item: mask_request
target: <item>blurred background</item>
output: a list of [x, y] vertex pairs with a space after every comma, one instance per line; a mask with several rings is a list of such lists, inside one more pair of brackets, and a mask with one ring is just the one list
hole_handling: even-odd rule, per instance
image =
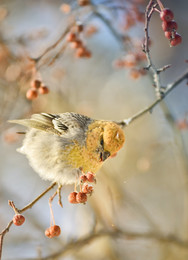
[[[17, 208], [23, 208], [51, 184], [42, 180], [30, 167], [26, 158], [15, 150], [22, 145], [23, 136], [15, 133], [25, 128], [7, 123], [8, 119], [28, 118], [31, 114], [43, 112], [55, 113], [71, 111], [81, 113], [93, 118], [119, 121], [130, 117], [151, 104], [156, 98], [151, 75], [142, 69], [147, 64], [142, 52], [144, 32], [143, 14], [148, 1], [135, 0], [103, 1], [93, 1], [91, 6], [86, 1], [34, 0], [0, 0], [0, 135], [0, 230], [4, 229], [13, 216], [13, 211], [8, 204], [8, 200], [13, 200]], [[185, 80], [167, 96], [164, 101], [152, 111], [125, 128], [126, 141], [124, 147], [115, 158], [109, 159], [98, 173], [93, 195], [89, 199], [86, 205], [72, 205], [67, 201], [68, 194], [74, 190], [72, 186], [63, 187], [62, 194], [63, 208], [57, 205], [57, 198], [52, 202], [56, 224], [61, 226], [62, 232], [61, 237], [50, 239], [44, 236], [44, 231], [50, 224], [50, 213], [47, 199], [55, 192], [51, 191], [29, 210], [24, 213], [26, 221], [22, 227], [13, 226], [4, 238], [2, 259], [82, 259], [171, 260], [188, 260], [188, 117], [188, 89]], [[151, 41], [151, 56], [157, 68], [171, 63], [171, 68], [160, 74], [163, 86], [176, 80], [187, 68], [187, 56], [188, 37], [187, 32], [188, 18], [187, 14], [188, 4], [187, 0], [162, 2], [174, 12], [179, 32], [183, 39], [182, 44], [171, 48], [162, 30], [159, 14], [155, 12], [151, 19], [149, 30]], [[67, 33], [74, 32], [75, 26], [82, 23], [85, 29], [78, 35], [88, 51], [87, 57], [80, 57], [77, 51], [67, 40]], [[28, 92], [34, 79], [39, 79], [49, 90], [49, 94], [41, 94], [31, 100]]]

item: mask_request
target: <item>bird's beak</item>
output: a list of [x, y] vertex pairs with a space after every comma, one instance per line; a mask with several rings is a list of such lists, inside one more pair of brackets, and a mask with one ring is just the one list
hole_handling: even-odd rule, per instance
[[105, 161], [110, 155], [110, 152], [106, 151], [102, 151], [104, 152], [101, 152], [100, 157], [101, 161]]

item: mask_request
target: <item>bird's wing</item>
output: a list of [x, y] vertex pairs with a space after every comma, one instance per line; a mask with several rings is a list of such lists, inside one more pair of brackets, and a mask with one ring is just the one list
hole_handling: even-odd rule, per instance
[[29, 128], [34, 128], [42, 131], [49, 132], [54, 134], [61, 135], [61, 132], [54, 128], [54, 125], [52, 121], [57, 115], [55, 115], [43, 113], [41, 114], [33, 114], [30, 119], [11, 120], [9, 122], [18, 124], [23, 125]]
[[70, 113], [56, 114], [40, 113], [42, 114], [33, 114], [30, 119], [12, 120], [8, 122], [20, 124], [30, 128], [33, 128], [38, 129], [42, 131], [48, 132], [59, 135], [63, 135], [64, 137], [68, 137], [73, 136], [77, 134], [77, 131], [84, 130], [85, 130], [85, 128], [91, 120], [91, 119], [85, 116], [78, 114], [74, 113]]

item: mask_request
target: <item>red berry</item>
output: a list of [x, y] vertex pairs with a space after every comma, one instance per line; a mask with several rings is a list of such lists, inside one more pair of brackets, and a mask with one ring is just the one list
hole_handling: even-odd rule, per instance
[[46, 229], [45, 231], [45, 235], [50, 238], [52, 238], [60, 235], [61, 234], [61, 230], [59, 226], [57, 225], [53, 225], [55, 226], [52, 226]]
[[174, 20], [172, 21], [167, 22], [165, 20], [162, 24], [162, 27], [163, 31], [170, 31], [168, 32], [176, 31], [178, 27], [176, 22]]
[[165, 21], [169, 21], [173, 20], [174, 16], [173, 12], [169, 9], [167, 8], [165, 8], [161, 11], [160, 16], [161, 20]]
[[172, 36], [172, 32], [165, 31], [164, 33], [166, 38], [170, 39], [174, 38]]
[[177, 32], [174, 36], [174, 38], [170, 41], [170, 45], [173, 46], [175, 46], [181, 43], [182, 41], [182, 39], [181, 34], [180, 36]]
[[74, 204], [78, 203], [76, 199], [77, 192], [73, 192], [69, 194], [68, 199], [70, 203]]
[[42, 94], [48, 94], [49, 92], [49, 88], [45, 86], [41, 86], [39, 89], [39, 93]]
[[88, 183], [89, 182], [96, 182], [96, 180], [94, 174], [90, 172], [89, 171], [86, 175]]
[[76, 196], [76, 199], [77, 203], [85, 203], [87, 200], [87, 195], [83, 192], [78, 192]]
[[32, 100], [37, 98], [38, 97], [38, 93], [36, 89], [32, 88], [28, 90], [26, 94], [27, 99]]
[[24, 216], [20, 214], [16, 214], [13, 218], [13, 223], [17, 226], [18, 226], [22, 225], [25, 221], [25, 217]]
[[81, 175], [80, 178], [80, 182], [83, 183], [87, 181], [87, 179], [86, 175]]

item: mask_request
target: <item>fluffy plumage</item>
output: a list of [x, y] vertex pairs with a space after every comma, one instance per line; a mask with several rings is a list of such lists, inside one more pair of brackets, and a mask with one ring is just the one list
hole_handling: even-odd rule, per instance
[[28, 127], [23, 144], [19, 151], [26, 155], [33, 169], [44, 179], [57, 182], [60, 184], [70, 184], [75, 183], [79, 174], [89, 172], [87, 171], [95, 172], [99, 170], [105, 160], [110, 156], [116, 153], [123, 146], [125, 139], [123, 131], [117, 124], [111, 121], [99, 120], [95, 120], [83, 115], [75, 113], [51, 114], [44, 113], [40, 114], [34, 114], [30, 119], [12, 120], [11, 122], [23, 125]]

